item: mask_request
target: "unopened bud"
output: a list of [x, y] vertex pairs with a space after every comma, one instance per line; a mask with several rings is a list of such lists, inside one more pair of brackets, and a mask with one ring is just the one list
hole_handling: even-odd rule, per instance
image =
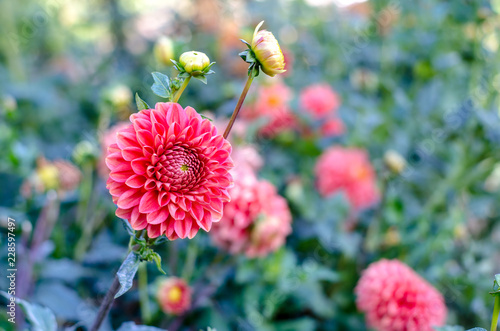
[[201, 52], [195, 51], [189, 51], [191, 52], [186, 52], [181, 55], [179, 59], [179, 62], [186, 72], [194, 76], [202, 75], [204, 70], [210, 65], [210, 60], [206, 54]]
[[402, 173], [406, 166], [406, 160], [397, 152], [393, 150], [389, 150], [385, 153], [384, 157], [384, 161], [387, 167], [393, 172], [397, 174], [398, 174]]
[[251, 45], [251, 48], [257, 60], [260, 64], [263, 72], [272, 77], [276, 75], [285, 72], [285, 63], [283, 54], [278, 42], [272, 33], [266, 30], [258, 31], [263, 22], [261, 22], [255, 29]]

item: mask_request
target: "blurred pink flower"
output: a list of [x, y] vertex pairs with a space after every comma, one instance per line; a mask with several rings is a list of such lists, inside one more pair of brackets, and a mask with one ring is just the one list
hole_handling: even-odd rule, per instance
[[335, 112], [340, 105], [340, 98], [330, 86], [326, 84], [316, 84], [305, 88], [300, 95], [300, 108], [311, 114], [314, 118], [319, 119], [324, 117]]
[[285, 108], [284, 109], [278, 110], [271, 114], [266, 117], [268, 121], [265, 125], [260, 128], [259, 133], [263, 136], [267, 138], [272, 138], [281, 133], [287, 131], [296, 129], [298, 126], [298, 122], [296, 117], [289, 109]]
[[119, 122], [111, 127], [103, 133], [100, 138], [101, 146], [101, 156], [98, 162], [97, 169], [98, 173], [103, 179], [107, 179], [110, 171], [106, 164], [105, 160], [107, 156], [108, 152], [108, 147], [116, 142], [116, 136], [119, 131], [129, 126], [131, 124], [128, 122]]
[[337, 136], [341, 135], [345, 133], [346, 129], [342, 120], [336, 117], [332, 118], [330, 118], [325, 120], [322, 124], [320, 128], [321, 135], [325, 137]]
[[365, 150], [350, 148], [345, 148], [338, 146], [333, 146], [326, 150], [319, 158], [316, 164], [315, 170], [318, 190], [324, 197], [339, 191], [344, 191], [350, 203], [356, 210], [365, 208], [371, 206], [379, 200], [379, 192], [376, 186], [376, 175]]
[[225, 205], [223, 217], [219, 223], [215, 224], [211, 232], [211, 236], [215, 244], [233, 254], [243, 253], [249, 257], [262, 257], [276, 250], [284, 244], [287, 236], [291, 233], [291, 215], [285, 199], [277, 194], [276, 189], [272, 184], [266, 181], [257, 179], [254, 173], [247, 168], [235, 168], [239, 170], [235, 175], [235, 185], [230, 191], [231, 201]]
[[267, 86], [263, 86], [259, 88], [256, 101], [254, 107], [254, 113], [259, 117], [263, 115], [268, 115], [273, 113], [279, 110], [288, 109], [290, 101], [292, 97], [292, 92], [289, 87], [282, 83], [283, 82], [278, 81], [277, 83]]
[[158, 289], [157, 295], [157, 299], [159, 303], [162, 310], [166, 313], [177, 315], [181, 314], [187, 311], [191, 306], [191, 302], [192, 290], [184, 280], [176, 277], [170, 277], [163, 281], [160, 285]]
[[443, 297], [436, 289], [405, 264], [397, 260], [387, 260], [383, 259], [370, 265], [363, 273], [355, 289], [357, 297], [356, 303], [359, 310], [365, 313], [367, 326], [378, 331], [433, 331], [435, 326], [443, 326], [446, 320], [447, 310]]
[[223, 203], [230, 200], [228, 190], [232, 185], [232, 177], [228, 172], [233, 166], [230, 143], [223, 138], [209, 120], [203, 119], [191, 106], [184, 109], [177, 103], [157, 103], [155, 109], [146, 109], [130, 116], [132, 124], [117, 132], [117, 142], [109, 147], [106, 163], [111, 170], [107, 186], [117, 206], [116, 216], [127, 219], [135, 230], [147, 229], [149, 237], [154, 238], [164, 234], [171, 240], [188, 237], [193, 238], [200, 228], [209, 232], [213, 222], [219, 221], [222, 216]]

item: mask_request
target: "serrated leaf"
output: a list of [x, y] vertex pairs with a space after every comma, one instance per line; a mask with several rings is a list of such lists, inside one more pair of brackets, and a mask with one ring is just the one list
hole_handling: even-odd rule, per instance
[[171, 94], [170, 79], [165, 75], [158, 72], [153, 72], [152, 75], [154, 79], [155, 83], [153, 84], [151, 88], [154, 93], [159, 96], [165, 98], [170, 98]]
[[[19, 305], [25, 314], [26, 318], [32, 326], [31, 330], [38, 331], [57, 331], [57, 322], [54, 314], [49, 308], [23, 300], [24, 299], [15, 298], [15, 302]], [[1, 294], [10, 301], [11, 295], [1, 290], [0, 294]]]
[[205, 84], [207, 84], [207, 78], [203, 75], [199, 75], [201, 76], [194, 76], [192, 77], [196, 79], [199, 80]]
[[134, 278], [139, 266], [140, 260], [139, 255], [134, 252], [130, 252], [120, 267], [117, 273], [117, 276], [120, 283], [120, 289], [116, 295], [115, 294], [115, 299], [127, 292], [132, 286]]
[[150, 109], [150, 106], [142, 99], [140, 97], [138, 94], [139, 93], [136, 93], [135, 98], [136, 103], [138, 110], [149, 109]]
[[[135, 236], [135, 233], [133, 229], [128, 221], [124, 219], [121, 219], [123, 225], [129, 235], [134, 236]], [[142, 108], [145, 109], [150, 109], [148, 108]]]

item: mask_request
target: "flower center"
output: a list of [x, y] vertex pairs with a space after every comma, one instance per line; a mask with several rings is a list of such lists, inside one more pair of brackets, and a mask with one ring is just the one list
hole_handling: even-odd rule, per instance
[[151, 158], [151, 164], [147, 168], [147, 174], [149, 178], [146, 184], [146, 189], [152, 189], [156, 187], [158, 190], [175, 191], [188, 191], [193, 189], [199, 184], [204, 172], [204, 163], [200, 158], [199, 154], [195, 150], [179, 145], [164, 151], [161, 146]]
[[180, 288], [178, 286], [174, 286], [169, 290], [167, 295], [169, 302], [174, 303], [175, 303], [179, 302], [182, 296], [182, 292]]

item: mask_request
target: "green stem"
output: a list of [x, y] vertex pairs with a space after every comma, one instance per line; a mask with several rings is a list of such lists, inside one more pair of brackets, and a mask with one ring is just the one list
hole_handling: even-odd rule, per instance
[[187, 86], [191, 78], [191, 76], [190, 76], [186, 78], [185, 78], [182, 85], [181, 85], [180, 89], [175, 92], [173, 98], [172, 102], [177, 102], [185, 89]]
[[491, 331], [495, 331], [497, 330], [498, 320], [500, 312], [500, 295], [498, 294], [496, 295], [495, 296], [495, 301], [493, 314], [492, 318]]
[[192, 276], [196, 261], [198, 250], [195, 242], [190, 240], [187, 251], [186, 261], [183, 268], [182, 274], [182, 278], [187, 282], [189, 282], [189, 280]]
[[253, 78], [250, 74], [249, 76], [235, 108], [229, 122], [223, 135], [224, 138], [227, 138], [230, 132], [238, 114], [240, 110], [248, 92], [250, 87], [253, 80]]
[[147, 264], [145, 263], [140, 263], [138, 270], [138, 284], [140, 301], [141, 315], [142, 320], [144, 324], [148, 324], [151, 319], [151, 312], [149, 303], [148, 292], [148, 285]]

